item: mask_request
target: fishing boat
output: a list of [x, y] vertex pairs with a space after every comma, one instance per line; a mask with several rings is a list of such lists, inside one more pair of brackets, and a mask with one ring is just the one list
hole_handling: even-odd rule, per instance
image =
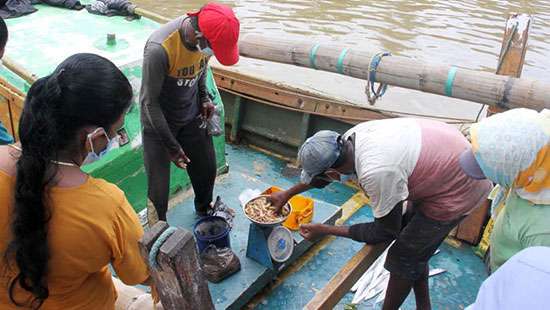
[[[242, 270], [220, 283], [207, 283], [211, 304], [216, 309], [258, 308], [263, 309], [303, 308], [315, 309], [327, 304], [341, 309], [351, 303], [353, 295], [347, 291], [381, 252], [382, 248], [370, 248], [346, 239], [326, 238], [314, 244], [305, 240], [296, 232], [292, 233], [296, 244], [292, 257], [273, 271], [246, 256], [250, 223], [242, 213], [238, 196], [246, 189], [264, 190], [274, 186], [285, 188], [298, 181], [298, 170], [293, 163], [297, 149], [308, 136], [321, 129], [330, 129], [342, 132], [361, 121], [418, 114], [461, 124], [473, 121], [480, 105], [473, 104], [466, 115], [453, 116], [451, 112], [430, 114], [423, 110], [400, 109], [391, 103], [374, 106], [356, 104], [337, 95], [318, 92], [299, 82], [275, 81], [265, 77], [262, 71], [252, 71], [254, 59], [243, 58], [244, 65], [229, 69], [213, 62], [208, 72], [208, 90], [221, 109], [225, 122], [226, 134], [214, 139], [219, 177], [214, 192], [238, 213], [230, 236], [233, 250], [240, 259]], [[18, 121], [25, 95], [34, 80], [48, 74], [65, 58], [75, 53], [84, 52], [96, 53], [113, 61], [129, 79], [134, 91], [134, 102], [124, 120], [129, 142], [110, 152], [100, 161], [83, 168], [93, 176], [105, 179], [121, 187], [145, 226], [146, 222], [146, 178], [144, 173], [138, 98], [140, 88], [143, 47], [148, 37], [165, 19], [148, 11], [136, 10], [142, 17], [132, 22], [118, 16], [110, 17], [89, 14], [86, 10], [73, 11], [37, 4], [38, 11], [28, 16], [7, 20], [10, 36], [6, 51], [5, 65], [0, 71], [0, 119], [17, 140]], [[434, 308], [458, 308], [473, 302], [478, 288], [487, 275], [482, 259], [474, 255], [470, 245], [451, 243], [442, 245], [441, 252], [431, 262], [434, 268], [443, 268], [448, 271], [430, 282]], [[323, 191], [314, 190], [307, 194], [315, 201], [314, 222], [351, 224], [373, 220], [367, 198], [352, 185], [332, 184]], [[186, 171], [173, 167], [170, 188], [171, 197], [168, 221], [171, 226], [191, 230], [195, 221], [189, 190], [190, 184]], [[342, 268], [355, 263], [353, 271], [345, 276], [345, 283], [334, 284], [333, 276], [342, 273]], [[293, 76], [297, 80], [304, 80], [311, 71], [295, 70]], [[402, 309], [414, 308], [414, 301], [409, 297]], [[257, 58], [248, 47], [243, 45], [245, 52]], [[273, 57], [275, 61], [286, 62], [280, 57]], [[324, 298], [321, 303], [311, 303]]]

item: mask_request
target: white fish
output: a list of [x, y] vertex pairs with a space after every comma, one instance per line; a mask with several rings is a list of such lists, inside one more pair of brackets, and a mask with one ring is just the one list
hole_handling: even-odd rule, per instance
[[[387, 285], [378, 296], [375, 302], [375, 305], [384, 301], [387, 288]], [[446, 272], [446, 270], [441, 268], [436, 268], [429, 271], [429, 275], [430, 277], [433, 276], [438, 275], [442, 273]], [[440, 252], [439, 248], [434, 254], [435, 255], [439, 253]]]
[[390, 276], [389, 272], [386, 272], [377, 279], [373, 285], [360, 300], [362, 301], [364, 300], [368, 300], [373, 298], [379, 294], [387, 287], [389, 280]]
[[382, 263], [382, 261], [379, 257], [369, 268], [354, 285], [350, 291], [354, 292], [358, 290], [362, 287], [364, 287], [362, 289], [372, 280], [375, 268], [377, 270], [377, 266]]
[[442, 273], [445, 273], [447, 270], [440, 268], [437, 268], [433, 269], [429, 271], [429, 275], [430, 277], [438, 275]]
[[387, 289], [387, 286], [386, 286], [381, 293], [380, 293], [375, 301], [375, 305], [384, 301]]
[[367, 294], [369, 290], [373, 289], [377, 279], [381, 276], [385, 274], [390, 274], [384, 268], [384, 264], [387, 256], [388, 250], [393, 244], [396, 241], [392, 241], [386, 249], [373, 263], [369, 268], [354, 285], [350, 291], [355, 292], [355, 294], [351, 304], [357, 304], [362, 300], [361, 296]]
[[375, 262], [367, 271], [368, 274], [372, 268], [371, 276], [367, 276], [359, 285], [352, 301], [352, 304], [356, 304], [362, 301], [361, 296], [364, 296], [373, 286], [376, 282], [377, 278], [385, 271], [384, 266], [385, 259], [387, 254], [386, 250]]
[[353, 292], [357, 291], [361, 285], [366, 282], [368, 283], [372, 279], [373, 271], [372, 265], [361, 277], [354, 285], [351, 290]]
[[434, 256], [440, 253], [442, 251], [439, 249], [437, 249], [432, 256]]
[[358, 284], [356, 292], [353, 299], [352, 300], [352, 304], [356, 304], [360, 302], [360, 297], [369, 285], [374, 279], [374, 273], [377, 266], [373, 266], [371, 267], [376, 267], [373, 269], [369, 268], [369, 269], [360, 280], [357, 284]]

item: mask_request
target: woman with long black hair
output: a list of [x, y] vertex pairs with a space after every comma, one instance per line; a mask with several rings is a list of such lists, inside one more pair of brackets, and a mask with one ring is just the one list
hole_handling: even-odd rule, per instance
[[91, 54], [76, 54], [63, 61], [52, 74], [36, 81], [29, 90], [19, 124], [20, 144], [0, 147], [0, 256], [0, 309], [10, 309], [20, 306], [45, 309], [113, 309], [117, 296], [108, 264], [112, 265], [119, 278], [128, 285], [146, 283], [149, 277], [147, 267], [139, 254], [138, 239], [144, 234], [137, 216], [120, 189], [115, 185], [88, 175], [80, 169], [81, 165], [96, 160], [105, 154], [117, 140], [117, 130], [123, 126], [125, 113], [131, 104], [132, 89], [127, 79], [113, 63], [102, 57]]

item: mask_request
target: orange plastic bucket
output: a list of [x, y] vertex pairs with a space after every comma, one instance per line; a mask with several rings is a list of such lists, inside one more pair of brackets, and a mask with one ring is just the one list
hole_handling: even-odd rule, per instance
[[[292, 208], [291, 214], [290, 214], [285, 222], [283, 222], [283, 226], [287, 227], [288, 229], [295, 230], [299, 229], [300, 224], [304, 224], [312, 222], [314, 207], [314, 203], [313, 199], [303, 196], [297, 195], [291, 198], [289, 202]], [[272, 193], [282, 191], [280, 187], [273, 186], [264, 191], [263, 193], [268, 195]]]

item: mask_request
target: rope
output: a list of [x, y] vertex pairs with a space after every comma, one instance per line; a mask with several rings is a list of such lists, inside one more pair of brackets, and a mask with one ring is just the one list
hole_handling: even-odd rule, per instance
[[176, 227], [169, 227], [164, 231], [154, 243], [149, 254], [149, 266], [152, 268], [156, 269], [158, 268], [157, 255], [159, 250], [162, 245], [177, 229]]
[[320, 44], [315, 44], [310, 51], [309, 59], [310, 61], [310, 67], [317, 70], [316, 61], [317, 52], [320, 46]]
[[456, 76], [457, 68], [453, 66], [449, 69], [449, 70], [445, 86], [445, 95], [451, 97], [452, 97], [453, 84]]
[[345, 48], [340, 54], [338, 59], [337, 62], [336, 68], [339, 74], [344, 74], [344, 68], [343, 63], [346, 56], [349, 50], [349, 48]]
[[377, 90], [374, 86], [376, 79], [376, 71], [379, 64], [382, 58], [382, 57], [392, 55], [388, 52], [381, 52], [374, 55], [371, 59], [369, 63], [367, 79], [367, 83], [365, 91], [368, 101], [371, 105], [375, 104], [376, 100], [384, 95], [388, 85], [383, 83], [379, 83]]

